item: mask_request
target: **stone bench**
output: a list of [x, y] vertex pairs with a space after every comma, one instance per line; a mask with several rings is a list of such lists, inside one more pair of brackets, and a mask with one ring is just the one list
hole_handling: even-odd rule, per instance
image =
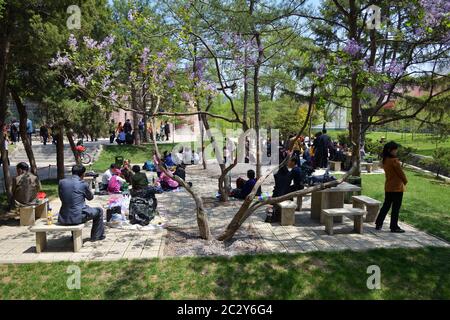
[[353, 208], [357, 208], [364, 209], [368, 212], [366, 216], [365, 221], [371, 223], [375, 221], [378, 215], [381, 203], [380, 201], [371, 198], [367, 196], [361, 195], [359, 196], [353, 196], [352, 198]]
[[339, 161], [331, 161], [330, 159], [329, 164], [331, 172], [332, 171], [341, 171], [341, 169], [342, 163]]
[[22, 206], [20, 205], [16, 206], [18, 212], [20, 217], [20, 226], [30, 226], [34, 225], [36, 220], [41, 219], [47, 219], [48, 199], [45, 199], [44, 201], [38, 204], [27, 206]]
[[294, 225], [295, 223], [295, 211], [297, 207], [297, 203], [294, 201], [287, 200], [277, 204], [274, 204], [280, 209], [281, 219], [281, 225], [283, 226]]
[[370, 173], [372, 172], [374, 167], [374, 163], [365, 162], [361, 162], [361, 167], [365, 167], [367, 172]]
[[345, 216], [353, 219], [354, 223], [354, 231], [361, 234], [363, 233], [363, 222], [364, 216], [367, 212], [363, 209], [357, 208], [337, 208], [333, 209], [322, 209], [322, 215], [324, 216], [325, 228], [325, 232], [330, 235], [333, 235], [333, 225], [335, 217], [341, 217]]
[[84, 224], [65, 226], [57, 224], [47, 225], [47, 219], [39, 219], [35, 224], [29, 228], [30, 231], [36, 233], [36, 252], [39, 253], [45, 250], [47, 243], [47, 236], [46, 236], [48, 232], [65, 232], [69, 231], [72, 232], [73, 240], [73, 248], [74, 252], [78, 252], [81, 248], [83, 244], [82, 239], [82, 230], [86, 224]]

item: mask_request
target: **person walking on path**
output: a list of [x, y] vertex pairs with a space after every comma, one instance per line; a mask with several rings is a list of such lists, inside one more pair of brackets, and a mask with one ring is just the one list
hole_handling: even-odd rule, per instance
[[143, 141], [144, 140], [145, 130], [145, 124], [144, 119], [141, 119], [138, 124], [139, 133], [139, 137], [140, 141]]
[[406, 189], [406, 185], [408, 182], [407, 178], [403, 171], [399, 160], [397, 156], [399, 145], [392, 141], [384, 145], [382, 156], [383, 168], [385, 172], [385, 199], [382, 207], [376, 220], [376, 229], [381, 230], [387, 214], [392, 207], [390, 226], [391, 232], [398, 233], [406, 232], [398, 226], [399, 213], [402, 204], [403, 194]]
[[31, 119], [28, 119], [26, 123], [26, 132], [28, 136], [30, 143], [31, 145], [32, 143], [32, 135], [34, 132], [33, 124]]
[[42, 136], [43, 145], [46, 145], [47, 143], [48, 138], [49, 134], [47, 126], [44, 124], [43, 124], [40, 129], [40, 133], [39, 131], [41, 138]]

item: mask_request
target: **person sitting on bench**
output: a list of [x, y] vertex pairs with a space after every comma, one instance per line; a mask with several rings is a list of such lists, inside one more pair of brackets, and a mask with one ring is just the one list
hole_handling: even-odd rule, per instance
[[29, 168], [28, 164], [24, 162], [20, 162], [16, 167], [17, 172], [17, 176], [13, 180], [13, 195], [17, 206], [27, 206], [31, 204], [36, 201], [37, 194], [41, 189], [41, 185], [38, 177], [35, 175], [29, 172]]
[[90, 220], [93, 220], [93, 225], [91, 231], [91, 241], [97, 241], [105, 239], [104, 232], [103, 211], [100, 207], [92, 208], [85, 204], [85, 200], [93, 200], [94, 197], [90, 187], [82, 180], [86, 171], [85, 167], [81, 165], [75, 165], [72, 169], [72, 176], [64, 179], [60, 180], [58, 190], [60, 199], [62, 204], [59, 213], [58, 222], [62, 225], [76, 225], [84, 223]]
[[306, 176], [300, 167], [297, 166], [298, 161], [296, 157], [294, 156], [289, 159], [287, 164], [288, 172], [290, 169], [291, 180], [293, 184], [289, 186], [289, 192], [292, 192], [304, 189], [304, 183]]
[[[273, 192], [272, 197], [279, 197], [284, 195], [290, 192], [290, 188], [292, 177], [290, 172], [287, 166], [282, 166], [278, 171], [275, 175], [274, 173], [275, 184]], [[276, 222], [281, 222], [281, 213], [278, 207], [274, 205], [272, 214], [269, 210], [265, 222], [269, 223]]]
[[255, 180], [256, 175], [254, 170], [248, 170], [247, 172], [247, 176], [248, 180], [245, 180], [241, 178], [238, 178], [236, 182], [237, 188], [233, 190], [231, 196], [232, 196], [238, 199], [244, 200], [251, 192], [256, 183], [256, 178]]

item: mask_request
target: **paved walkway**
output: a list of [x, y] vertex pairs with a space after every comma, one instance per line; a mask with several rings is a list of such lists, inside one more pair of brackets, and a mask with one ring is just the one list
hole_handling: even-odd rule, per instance
[[[157, 228], [145, 231], [133, 230], [106, 229], [107, 240], [93, 243], [89, 241], [90, 228], [89, 224], [83, 231], [84, 246], [79, 253], [73, 253], [70, 233], [50, 234], [47, 251], [39, 254], [35, 253], [35, 241], [34, 234], [29, 232], [27, 227], [0, 225], [0, 263], [19, 263], [61, 261], [104, 261], [117, 260], [122, 258], [139, 259], [165, 256], [164, 246], [167, 240], [166, 235], [174, 230], [184, 230], [189, 233], [197, 231], [194, 202], [186, 191], [165, 193], [157, 196], [159, 202], [158, 207], [167, 223], [168, 229]], [[260, 210], [245, 223], [241, 230], [238, 241], [256, 237], [264, 252], [298, 252], [340, 250], [365, 250], [375, 248], [414, 248], [430, 246], [450, 247], [448, 243], [404, 223], [399, 225], [408, 232], [401, 234], [392, 234], [388, 230], [376, 231], [372, 224], [364, 224], [364, 234], [352, 234], [353, 222], [345, 218], [343, 224], [335, 224], [335, 236], [325, 235], [324, 226], [310, 219], [310, 197], [304, 197], [303, 211], [296, 213], [296, 226], [285, 226], [264, 223], [265, 214], [264, 209]], [[214, 172], [200, 170], [200, 167], [189, 167], [187, 180], [193, 182], [195, 189], [204, 197], [213, 235], [217, 236], [225, 227], [239, 207], [240, 202], [234, 200], [225, 206], [218, 206], [214, 199], [218, 181], [213, 178]], [[104, 196], [95, 198], [90, 205], [95, 206], [104, 206], [108, 198]], [[233, 178], [246, 172], [247, 165], [239, 165], [233, 173]], [[262, 187], [264, 191], [270, 192], [273, 187], [273, 178]], [[58, 201], [53, 201], [52, 205], [57, 213], [59, 205]]]

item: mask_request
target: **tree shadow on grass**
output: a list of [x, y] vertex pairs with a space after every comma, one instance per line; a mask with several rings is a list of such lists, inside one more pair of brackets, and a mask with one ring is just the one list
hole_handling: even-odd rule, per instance
[[[251, 256], [242, 256], [217, 261], [215, 273], [215, 285], [214, 294], [216, 298], [231, 299], [362, 299], [385, 298], [389, 299], [444, 298], [449, 295], [448, 274], [443, 266], [439, 264], [449, 257], [449, 250], [442, 252], [435, 248], [413, 250], [403, 249], [380, 249], [363, 252], [344, 251], [339, 253], [323, 252], [317, 252], [308, 254]], [[368, 265], [379, 265], [382, 273], [382, 290], [368, 290], [366, 282], [368, 277], [367, 270]], [[195, 272], [200, 272], [205, 266], [196, 262], [189, 265]], [[439, 257], [436, 262], [429, 259], [439, 252]], [[447, 285], [442, 283], [446, 277]]]

